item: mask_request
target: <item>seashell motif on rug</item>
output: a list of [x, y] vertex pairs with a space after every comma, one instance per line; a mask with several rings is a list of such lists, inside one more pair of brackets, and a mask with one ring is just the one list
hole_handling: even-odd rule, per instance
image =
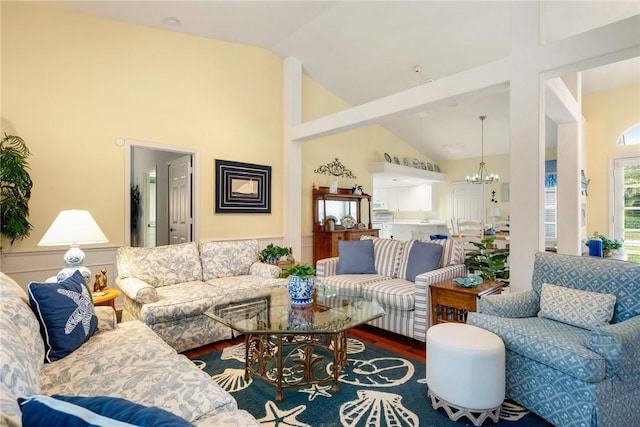
[[347, 427], [359, 425], [374, 426], [415, 426], [419, 425], [419, 419], [417, 415], [402, 405], [402, 398], [400, 395], [372, 390], [358, 390], [357, 395], [357, 400], [346, 402], [340, 406], [340, 418], [342, 425]]

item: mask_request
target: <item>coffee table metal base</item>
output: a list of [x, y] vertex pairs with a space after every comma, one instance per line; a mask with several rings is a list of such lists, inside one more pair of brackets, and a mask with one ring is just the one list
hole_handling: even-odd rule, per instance
[[248, 380], [251, 374], [257, 376], [276, 388], [276, 401], [280, 403], [283, 399], [282, 389], [315, 384], [333, 383], [332, 392], [339, 392], [338, 380], [343, 368], [347, 367], [347, 345], [346, 332], [323, 334], [301, 334], [245, 334], [245, 379]]

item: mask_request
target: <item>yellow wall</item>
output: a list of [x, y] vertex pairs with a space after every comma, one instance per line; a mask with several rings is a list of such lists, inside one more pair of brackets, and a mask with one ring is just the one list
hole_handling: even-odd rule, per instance
[[[24, 138], [32, 152], [30, 160], [33, 189], [30, 220], [34, 227], [31, 237], [12, 249], [34, 248], [58, 212], [65, 208], [89, 209], [113, 245], [124, 244], [125, 158], [124, 147], [115, 145], [116, 138], [122, 137], [199, 150], [201, 157], [201, 239], [282, 234], [281, 184], [283, 175], [282, 158], [282, 60], [266, 50], [94, 18], [19, 2], [2, 2], [2, 128]], [[273, 214], [258, 217], [259, 221], [246, 221], [247, 215], [214, 215], [214, 162], [216, 158], [269, 165], [273, 167]]]
[[[339, 188], [351, 188], [357, 183], [362, 185], [365, 193], [372, 194], [373, 186], [373, 177], [369, 172], [369, 163], [384, 161], [384, 152], [396, 153], [400, 156], [410, 158], [425, 158], [418, 151], [379, 125], [373, 125], [366, 127], [303, 143], [302, 156], [302, 234], [309, 234], [312, 230], [312, 217], [311, 190], [313, 186], [329, 186], [333, 182], [334, 176], [318, 174], [313, 171], [323, 165], [332, 162], [336, 158], [356, 175], [357, 179], [338, 177]], [[303, 115], [302, 120], [306, 121], [349, 108], [348, 104], [305, 75], [303, 79]], [[362, 203], [363, 209], [366, 209], [366, 203]]]
[[591, 236], [595, 231], [605, 234], [610, 234], [608, 218], [609, 206], [609, 161], [612, 156], [622, 156], [640, 155], [640, 146], [617, 146], [616, 143], [621, 134], [632, 126], [640, 122], [640, 85], [631, 85], [594, 93], [584, 96], [582, 101], [583, 113], [587, 123], [586, 131], [587, 149], [587, 165], [586, 176], [591, 180], [588, 191], [587, 204], [587, 235]]
[[[201, 161], [200, 190], [200, 239], [212, 239], [278, 236], [283, 234], [282, 183], [287, 174], [282, 158], [283, 63], [281, 59], [267, 50], [91, 17], [24, 2], [2, 2], [2, 73], [1, 80], [2, 130], [24, 138], [33, 154], [29, 159], [34, 186], [30, 205], [31, 237], [11, 246], [4, 239], [2, 246], [4, 252], [33, 249], [60, 210], [73, 208], [89, 210], [114, 246], [124, 245], [125, 171], [125, 150], [114, 142], [119, 138], [128, 138], [199, 151]], [[311, 233], [311, 186], [327, 184], [326, 176], [313, 174], [313, 170], [337, 157], [358, 176], [357, 180], [341, 180], [340, 186], [352, 186], [356, 181], [371, 193], [372, 179], [368, 171], [368, 162], [383, 160], [383, 153], [400, 144], [408, 157], [416, 152], [378, 125], [303, 144], [303, 233]], [[272, 166], [272, 213], [263, 215], [214, 214], [214, 162], [216, 158]], [[304, 121], [346, 108], [347, 104], [305, 76], [303, 80]]]

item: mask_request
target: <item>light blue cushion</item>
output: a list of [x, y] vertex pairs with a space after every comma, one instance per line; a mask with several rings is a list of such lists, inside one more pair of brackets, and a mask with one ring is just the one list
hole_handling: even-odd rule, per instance
[[415, 241], [411, 247], [408, 259], [405, 279], [414, 282], [417, 275], [440, 268], [439, 267], [443, 251], [443, 246], [439, 244], [429, 243], [427, 242]]
[[370, 240], [361, 240], [357, 241], [338, 241], [339, 259], [337, 265], [337, 274], [371, 274], [376, 273], [374, 262], [374, 255], [373, 242]]
[[165, 410], [155, 407], [146, 407], [124, 399], [104, 396], [90, 397], [83, 397], [55, 395], [51, 396], [35, 395], [25, 399], [18, 398], [22, 413], [22, 421], [23, 427], [42, 426], [45, 419], [47, 426], [73, 427], [96, 426], [112, 427], [129, 426], [161, 427], [180, 426], [192, 426], [187, 421]]
[[55, 283], [41, 283], [31, 282], [28, 286], [29, 301], [41, 327], [41, 331], [45, 345], [45, 362], [52, 362], [60, 359], [71, 353], [89, 339], [97, 330], [98, 321], [95, 312], [92, 297], [84, 278], [79, 271], [75, 271], [73, 275], [63, 281]]
[[540, 311], [537, 316], [559, 321], [582, 328], [592, 330], [608, 324], [612, 318], [616, 301], [616, 295], [570, 288], [546, 283], [543, 283], [541, 288], [540, 305]]

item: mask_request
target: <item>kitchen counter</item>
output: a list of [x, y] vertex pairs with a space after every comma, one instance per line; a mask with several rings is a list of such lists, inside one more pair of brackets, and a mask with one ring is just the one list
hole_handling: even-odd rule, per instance
[[397, 225], [403, 225], [426, 226], [441, 226], [446, 225], [446, 222], [442, 220], [432, 220], [424, 221], [417, 219], [394, 219], [390, 224]]
[[425, 222], [418, 219], [395, 219], [395, 220], [377, 224], [374, 220], [374, 228], [381, 228], [380, 237], [392, 237], [399, 240], [409, 240], [413, 238], [418, 238], [422, 240], [429, 240], [429, 235], [434, 234], [450, 234], [444, 220], [432, 220]]

